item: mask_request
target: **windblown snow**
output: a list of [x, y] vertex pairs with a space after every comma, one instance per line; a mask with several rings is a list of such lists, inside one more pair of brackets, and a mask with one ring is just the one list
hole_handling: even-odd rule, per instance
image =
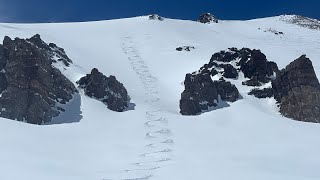
[[[316, 180], [320, 179], [320, 158], [318, 154], [320, 149], [320, 125], [294, 121], [280, 116], [274, 98], [261, 100], [247, 94], [249, 89], [234, 81], [243, 98], [226, 108], [222, 108], [193, 117], [179, 115], [179, 99], [184, 88], [182, 84], [186, 74], [198, 70], [203, 64], [208, 63], [213, 53], [232, 47], [258, 49], [265, 53], [269, 61], [275, 61], [281, 69], [304, 53], [312, 60], [318, 79], [320, 75], [320, 31], [307, 28], [281, 21], [281, 17], [275, 17], [245, 21], [222, 21], [210, 25], [189, 21], [166, 19], [162, 21], [150, 20], [147, 16], [127, 19], [77, 23], [39, 24], [0, 24], [0, 37], [7, 35], [11, 37], [28, 38], [38, 33], [47, 42], [53, 42], [64, 48], [69, 57], [73, 60], [74, 64], [67, 68], [57, 65], [73, 83], [96, 67], [106, 75], [114, 75], [125, 85], [136, 109], [120, 113], [109, 111], [103, 103], [87, 97], [80, 91], [81, 96], [76, 98], [67, 106], [67, 112], [56, 118], [52, 124], [41, 126], [31, 125], [2, 118], [0, 122], [0, 180], [9, 180], [130, 180], [187, 180], [211, 179], [228, 180]], [[182, 46], [195, 46], [190, 52], [185, 51], [179, 52], [175, 49]], [[274, 32], [284, 32], [277, 36]]]

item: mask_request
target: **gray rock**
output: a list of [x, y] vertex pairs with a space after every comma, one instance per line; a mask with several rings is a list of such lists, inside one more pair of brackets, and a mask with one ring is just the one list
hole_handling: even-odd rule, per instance
[[203, 111], [208, 110], [210, 106], [211, 107], [216, 106], [218, 101], [218, 95], [217, 90], [209, 74], [187, 74], [185, 80], [184, 85], [185, 83], [185, 89], [181, 95], [180, 106], [181, 111], [179, 112], [183, 115], [196, 115], [202, 112]]
[[194, 49], [196, 48], [194, 46], [184, 46], [176, 48], [177, 51], [192, 51], [190, 50]]
[[85, 94], [90, 97], [95, 98], [107, 105], [107, 107], [111, 110], [119, 112], [123, 112], [129, 106], [130, 98], [123, 84], [116, 80], [116, 77], [114, 76], [107, 77], [100, 72], [99, 73], [98, 69], [94, 68], [93, 70], [92, 68], [91, 74], [87, 74], [86, 76], [81, 78], [77, 83], [79, 87], [84, 89]]
[[59, 115], [61, 108], [58, 104], [65, 104], [71, 100], [77, 91], [74, 85], [66, 77], [62, 75], [60, 71], [52, 66], [53, 60], [50, 55], [50, 47], [41, 40], [39, 35], [37, 35], [28, 40], [16, 38], [13, 40], [6, 36], [3, 42], [3, 47], [0, 46], [0, 65], [2, 69], [0, 76], [1, 81], [0, 86], [1, 91], [0, 104], [0, 117], [2, 117], [34, 124], [42, 124], [51, 121], [52, 118]]
[[284, 69], [280, 71], [277, 75], [276, 79], [272, 83], [272, 87], [274, 91], [275, 98], [279, 104], [281, 114], [285, 116], [299, 121], [311, 122], [320, 123], [320, 85], [313, 68], [312, 62], [304, 55], [299, 58], [291, 63]]
[[259, 89], [256, 88], [252, 90], [247, 94], [249, 95], [253, 95], [258, 98], [260, 99], [263, 98], [269, 98], [273, 97], [273, 95], [274, 93], [272, 88], [269, 88]]
[[222, 78], [218, 81], [214, 81], [215, 86], [217, 89], [217, 91], [221, 98], [221, 100], [229, 102], [234, 102], [238, 100], [240, 96], [239, 92], [235, 85], [231, 84], [231, 83], [226, 81]]
[[219, 100], [219, 94], [222, 101], [227, 101], [232, 102], [236, 101], [239, 97], [239, 93], [236, 87], [229, 82], [227, 82], [223, 79], [216, 81], [212, 81], [210, 74], [202, 72], [202, 73], [187, 74], [185, 80], [184, 85], [185, 83], [185, 89], [181, 95], [180, 106], [180, 113], [183, 115], [197, 115], [204, 111], [208, 110], [212, 107], [216, 107]]
[[36, 34], [36, 35], [26, 40], [29, 42], [35, 45], [39, 48], [45, 50], [48, 55], [49, 55], [51, 60], [54, 62], [60, 61], [64, 63], [64, 65], [69, 66], [71, 63], [72, 65], [72, 60], [67, 56], [63, 48], [58, 47], [57, 45], [53, 43], [47, 44], [41, 39], [39, 34]]
[[163, 21], [164, 19], [164, 18], [156, 14], [153, 14], [149, 15], [149, 20], [156, 20]]
[[218, 19], [210, 13], [205, 13], [201, 15], [200, 15], [197, 21], [201, 23], [207, 24], [214, 23], [218, 23]]

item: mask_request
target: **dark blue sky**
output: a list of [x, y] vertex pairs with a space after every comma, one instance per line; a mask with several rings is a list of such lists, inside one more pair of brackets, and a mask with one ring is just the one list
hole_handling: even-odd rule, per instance
[[0, 21], [5, 22], [57, 22], [80, 21], [99, 20], [121, 18], [157, 13], [165, 17], [195, 20], [202, 12], [211, 12], [221, 19], [248, 19], [278, 15], [283, 14], [297, 14], [320, 19], [320, 0], [183, 0], [96, 0], [0, 0]]

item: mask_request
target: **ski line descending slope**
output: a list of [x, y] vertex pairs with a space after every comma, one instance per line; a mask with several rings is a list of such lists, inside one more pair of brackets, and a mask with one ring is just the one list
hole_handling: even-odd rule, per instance
[[150, 106], [149, 110], [146, 110], [145, 115], [146, 120], [144, 125], [146, 132], [144, 152], [141, 154], [139, 156], [140, 161], [132, 163], [131, 167], [125, 170], [123, 175], [121, 175], [121, 179], [126, 180], [144, 180], [151, 179], [154, 175], [153, 171], [161, 168], [163, 164], [171, 160], [170, 154], [172, 151], [172, 146], [174, 142], [171, 138], [171, 131], [168, 126], [168, 120], [164, 116], [165, 112], [159, 110], [159, 106], [160, 99], [158, 95], [157, 78], [152, 75], [147, 65], [139, 54], [139, 52], [135, 46], [133, 38], [129, 36], [125, 37], [122, 45], [123, 51], [127, 56], [129, 61], [132, 68], [139, 78], [142, 84], [145, 91], [146, 98], [145, 103]]

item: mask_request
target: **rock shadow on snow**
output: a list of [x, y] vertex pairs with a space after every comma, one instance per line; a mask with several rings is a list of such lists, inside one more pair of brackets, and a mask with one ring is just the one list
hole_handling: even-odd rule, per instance
[[73, 97], [73, 98], [68, 104], [64, 105], [63, 104], [63, 109], [59, 116], [53, 118], [51, 122], [44, 124], [47, 125], [66, 124], [75, 123], [79, 123], [82, 119], [83, 118], [81, 108], [82, 103], [81, 99], [81, 95], [78, 93], [76, 93]]

